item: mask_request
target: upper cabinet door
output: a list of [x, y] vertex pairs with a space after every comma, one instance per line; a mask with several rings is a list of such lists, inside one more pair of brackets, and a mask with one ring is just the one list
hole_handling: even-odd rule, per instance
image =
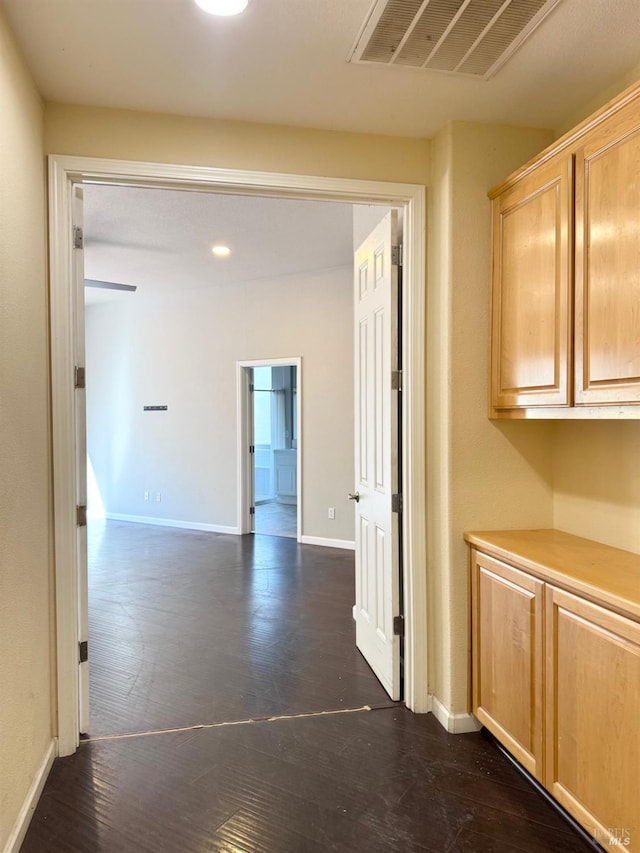
[[493, 268], [491, 358], [491, 406], [493, 410], [526, 407], [571, 405], [570, 359], [572, 280], [572, 216], [573, 204], [572, 157], [564, 153], [531, 172], [511, 188], [493, 200]]
[[575, 301], [576, 321], [575, 364], [576, 403], [590, 405], [640, 402], [640, 118], [638, 106], [634, 103], [603, 122], [588, 133], [581, 148], [576, 151], [576, 263]]

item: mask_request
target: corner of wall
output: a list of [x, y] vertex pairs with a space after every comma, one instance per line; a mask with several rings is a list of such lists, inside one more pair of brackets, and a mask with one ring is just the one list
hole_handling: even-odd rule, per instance
[[9, 404], [3, 409], [2, 452], [0, 456], [0, 563], [2, 567], [3, 594], [0, 598], [0, 679], [4, 692], [0, 712], [0, 849], [19, 846], [20, 825], [24, 824], [30, 803], [36, 800], [40, 790], [34, 780], [47, 777], [41, 760], [44, 751], [53, 756], [51, 744], [55, 694], [54, 690], [55, 652], [53, 621], [51, 466], [46, 258], [46, 205], [43, 169], [43, 103], [3, 12], [0, 10], [0, 111], [3, 121], [0, 155], [0, 254], [2, 265], [0, 280], [0, 362], [0, 398]]
[[466, 716], [468, 682], [467, 557], [462, 535], [466, 529], [551, 525], [553, 515], [552, 464], [548, 424], [504, 425], [489, 421], [486, 408], [488, 370], [491, 222], [488, 190], [549, 144], [553, 133], [548, 130], [453, 121], [435, 137], [432, 144], [429, 229], [428, 362], [429, 499], [431, 662], [431, 688], [449, 714]]
[[620, 94], [623, 90], [636, 83], [640, 78], [640, 64], [636, 64], [614, 82], [584, 103], [570, 114], [554, 132], [554, 138], [558, 139], [588, 117]]
[[10, 832], [4, 848], [4, 853], [18, 853], [25, 838], [27, 831], [57, 754], [57, 742], [55, 738], [49, 743], [19, 812], [13, 827]]
[[482, 726], [472, 713], [464, 712], [453, 713], [448, 707], [435, 696], [431, 696], [431, 710], [434, 716], [447, 732], [451, 734], [460, 734], [476, 732], [480, 730]]

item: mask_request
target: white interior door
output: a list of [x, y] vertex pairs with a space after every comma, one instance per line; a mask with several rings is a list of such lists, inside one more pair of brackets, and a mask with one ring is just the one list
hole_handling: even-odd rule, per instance
[[397, 257], [392, 250], [397, 246], [397, 211], [391, 211], [356, 250], [354, 264], [355, 416], [356, 540], [356, 641], [358, 647], [393, 700], [400, 699], [400, 637], [394, 633], [394, 618], [400, 614], [400, 598], [398, 514], [393, 512], [392, 500], [398, 489], [398, 417], [397, 392], [392, 389], [392, 373], [398, 366], [398, 277]]
[[79, 680], [79, 731], [86, 734], [89, 730], [89, 663], [87, 658], [88, 646], [88, 572], [86, 515], [87, 497], [86, 397], [84, 376], [85, 358], [85, 328], [83, 226], [83, 188], [79, 185], [74, 185], [72, 199], [72, 222], [74, 234], [73, 264], [74, 326], [76, 373], [75, 408], [76, 440], [76, 505], [78, 509], [77, 538], [78, 598]]
[[255, 469], [256, 458], [255, 451], [255, 421], [254, 388], [254, 372], [253, 368], [246, 368], [248, 379], [247, 408], [247, 422], [249, 451], [248, 478], [247, 484], [248, 492], [248, 501], [249, 523], [248, 528], [250, 533], [255, 533], [256, 480]]

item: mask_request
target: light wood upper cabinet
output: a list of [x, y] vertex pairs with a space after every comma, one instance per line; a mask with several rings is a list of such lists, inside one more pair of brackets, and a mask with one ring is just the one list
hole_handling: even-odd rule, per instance
[[570, 404], [571, 264], [571, 240], [573, 199], [572, 158], [564, 154], [532, 173], [493, 201], [493, 271], [491, 361], [491, 405], [497, 409], [518, 406], [565, 406]]
[[543, 638], [542, 633], [543, 599], [543, 582], [479, 552], [473, 552], [472, 563], [473, 709], [479, 721], [504, 743], [529, 772], [542, 781], [542, 685]]
[[575, 357], [576, 403], [581, 404], [640, 402], [640, 112], [634, 103], [592, 130], [576, 153], [576, 346]]
[[490, 417], [581, 417], [640, 418], [640, 84], [635, 85], [489, 193], [493, 207], [493, 248], [491, 330]]
[[547, 663], [546, 668], [546, 788], [604, 846], [640, 851], [640, 635], [640, 624], [613, 613], [562, 590], [548, 586], [546, 592]]

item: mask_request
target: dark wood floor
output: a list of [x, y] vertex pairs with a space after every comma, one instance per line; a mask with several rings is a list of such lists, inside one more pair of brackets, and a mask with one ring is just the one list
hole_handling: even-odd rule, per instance
[[232, 536], [114, 522], [90, 527], [90, 736], [162, 729], [206, 723], [387, 703], [388, 698], [353, 643], [353, 552], [299, 545], [292, 539], [268, 536]]
[[[432, 851], [454, 853], [578, 853], [591, 849], [481, 734], [449, 736], [431, 716], [415, 716], [399, 705], [391, 705], [353, 645], [353, 554], [260, 536], [239, 538], [112, 523], [107, 539], [93, 542], [92, 603], [93, 739], [82, 743], [76, 755], [56, 761], [24, 843], [22, 853], [204, 853], [313, 853], [323, 851]], [[215, 727], [101, 739], [103, 735], [200, 725]], [[288, 719], [256, 721], [255, 717], [294, 714]], [[378, 710], [347, 710], [364, 705], [381, 706]]]

